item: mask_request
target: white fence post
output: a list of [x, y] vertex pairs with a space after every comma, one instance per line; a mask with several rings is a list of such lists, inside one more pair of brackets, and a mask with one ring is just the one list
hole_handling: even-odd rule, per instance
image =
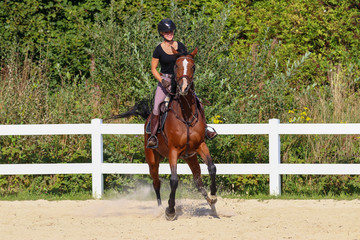
[[279, 167], [281, 159], [280, 156], [280, 136], [278, 132], [280, 121], [279, 119], [270, 119], [269, 122], [269, 155], [270, 173], [269, 175], [270, 195], [274, 195], [276, 196], [281, 194], [281, 176], [279, 173]]
[[102, 170], [103, 158], [103, 137], [101, 131], [102, 119], [94, 119], [91, 121], [92, 125], [92, 132], [91, 136], [92, 152], [92, 189], [93, 197], [95, 198], [99, 198], [103, 195], [104, 189], [104, 183]]

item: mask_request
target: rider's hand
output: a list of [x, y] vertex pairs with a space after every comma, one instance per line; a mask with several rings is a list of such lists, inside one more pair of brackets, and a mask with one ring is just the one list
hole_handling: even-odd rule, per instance
[[166, 81], [167, 80], [162, 79], [161, 83], [164, 88], [168, 88], [170, 86], [170, 82]]

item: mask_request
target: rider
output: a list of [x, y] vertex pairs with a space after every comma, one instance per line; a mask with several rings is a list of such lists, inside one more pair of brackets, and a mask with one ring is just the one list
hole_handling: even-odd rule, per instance
[[[150, 127], [151, 131], [151, 135], [148, 140], [147, 145], [148, 148], [157, 148], [158, 142], [156, 134], [159, 124], [160, 105], [165, 99], [169, 91], [171, 91], [171, 81], [173, 81], [174, 67], [176, 59], [176, 55], [173, 54], [171, 48], [172, 47], [179, 52], [186, 52], [186, 48], [184, 44], [180, 42], [174, 40], [174, 35], [176, 30], [176, 26], [171, 19], [164, 19], [159, 22], [158, 26], [158, 30], [159, 34], [163, 37], [164, 41], [159, 44], [155, 49], [153, 53], [151, 64], [151, 71], [153, 75], [158, 81], [158, 83], [155, 94], [154, 106], [152, 111], [151, 118]], [[206, 129], [205, 135], [207, 139], [212, 139], [218, 134], [214, 131], [209, 130], [211, 129]], [[204, 119], [204, 110], [200, 106], [200, 111]], [[157, 67], [160, 62], [161, 70], [159, 74]]]

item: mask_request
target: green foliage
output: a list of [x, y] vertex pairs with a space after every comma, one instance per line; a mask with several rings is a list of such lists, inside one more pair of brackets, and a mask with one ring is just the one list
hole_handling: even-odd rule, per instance
[[21, 52], [30, 51], [36, 59], [42, 59], [46, 58], [50, 65], [49, 82], [53, 88], [60, 82], [59, 76], [56, 75], [55, 67], [58, 63], [63, 72], [68, 72], [71, 74], [78, 74], [82, 75], [88, 72], [89, 61], [89, 57], [84, 49], [89, 45], [86, 26], [91, 23], [95, 13], [103, 9], [103, 1], [85, 1], [79, 4], [71, 1], [42, 1], [38, 0], [26, 1], [6, 1], [0, 2], [0, 35], [1, 47], [0, 52], [6, 51], [6, 46], [15, 43], [21, 44]]
[[22, 191], [26, 191], [31, 194], [43, 194], [45, 195], [60, 196], [64, 194], [75, 193], [88, 193], [91, 189], [91, 175], [54, 175], [46, 176], [48, 175], [36, 176], [27, 176], [18, 175], [14, 176], [0, 176], [0, 196], [9, 195], [16, 195], [22, 192]]
[[145, 163], [144, 152], [144, 139], [143, 135], [139, 136], [138, 135], [134, 136], [113, 136], [104, 136], [104, 162], [114, 163], [118, 162], [125, 163]]
[[334, 50], [340, 50], [340, 48], [345, 51], [357, 52], [356, 47], [359, 43], [358, 35], [357, 20], [360, 14], [358, 4], [351, 0], [333, 3], [330, 1], [313, 1], [309, 0], [293, 1], [276, 1], [272, 0], [264, 1], [244, 1], [240, 0], [234, 2], [235, 7], [232, 13], [231, 24], [245, 27], [241, 31], [242, 44], [246, 44], [251, 39], [255, 39], [260, 40], [258, 33], [263, 31], [267, 28], [271, 29], [270, 38], [276, 38], [280, 41], [285, 42], [287, 46], [286, 49], [288, 56], [294, 55], [293, 52], [303, 54], [307, 51], [322, 54], [329, 53]]
[[[234, 193], [239, 194], [243, 196], [248, 196], [264, 194], [269, 194], [269, 181], [268, 176], [260, 175], [223, 175], [217, 176], [216, 183], [217, 181], [217, 186], [220, 191], [225, 194], [229, 194]], [[210, 181], [209, 177], [205, 177], [204, 180]]]
[[282, 177], [282, 192], [285, 194], [298, 194], [306, 196], [316, 195], [323, 196], [336, 196], [343, 195], [347, 196], [352, 195], [358, 195], [360, 191], [359, 176], [335, 176], [331, 175], [327, 176], [319, 176], [305, 175], [297, 176], [287, 175]]
[[150, 68], [150, 57], [154, 47], [159, 40], [147, 18], [144, 18], [144, 12], [140, 10], [130, 17], [124, 20], [121, 24], [116, 21], [116, 15], [111, 8], [108, 14], [98, 16], [92, 32], [91, 45], [88, 50], [93, 58], [94, 69], [93, 76], [93, 81], [100, 86], [100, 89], [110, 95], [113, 95], [117, 102], [120, 106], [130, 100], [139, 100], [153, 91], [154, 82], [151, 75]]

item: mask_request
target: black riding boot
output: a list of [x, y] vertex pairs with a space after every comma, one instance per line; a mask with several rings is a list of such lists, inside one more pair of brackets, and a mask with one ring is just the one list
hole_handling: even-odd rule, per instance
[[151, 135], [148, 139], [147, 146], [147, 148], [157, 148], [158, 146], [158, 140], [156, 136], [157, 130], [158, 130], [159, 122], [159, 115], [156, 115], [152, 114], [151, 116], [151, 120], [150, 125]]

